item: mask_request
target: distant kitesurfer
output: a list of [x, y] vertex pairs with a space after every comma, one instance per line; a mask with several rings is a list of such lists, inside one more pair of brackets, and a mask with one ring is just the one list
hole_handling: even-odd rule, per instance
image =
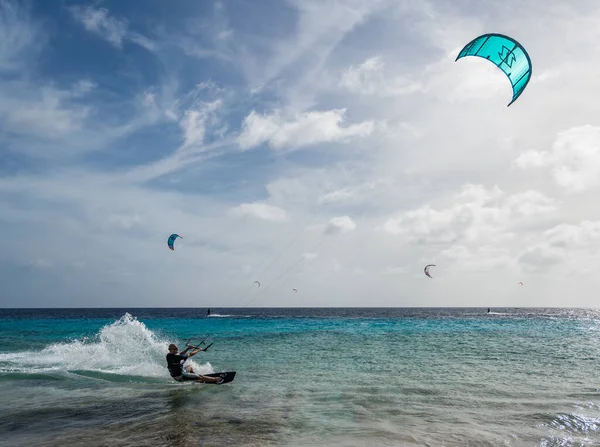
[[[210, 377], [195, 373], [191, 365], [183, 366], [184, 362], [188, 359], [204, 349], [197, 347], [194, 348], [189, 346], [179, 354], [177, 354], [179, 348], [174, 344], [169, 344], [169, 353], [166, 355], [167, 365], [170, 374], [173, 379], [180, 382], [185, 381], [212, 382], [221, 383], [224, 379], [220, 377]], [[187, 353], [190, 349], [194, 350], [188, 355]]]
[[210, 316], [211, 313], [210, 308], [208, 308], [206, 316], [208, 316], [206, 317]]
[[491, 309], [490, 311], [490, 308], [488, 308], [487, 313], [490, 313]]

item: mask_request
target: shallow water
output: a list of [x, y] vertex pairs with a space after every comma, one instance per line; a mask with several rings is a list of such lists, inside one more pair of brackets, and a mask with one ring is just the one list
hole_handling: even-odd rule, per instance
[[[305, 445], [514, 446], [529, 445], [550, 446], [600, 445], [600, 389], [597, 378], [599, 367], [600, 312], [587, 309], [496, 309], [488, 315], [485, 309], [212, 309], [212, 317], [205, 318], [205, 309], [104, 309], [0, 310], [0, 445], [20, 446], [89, 445], [273, 445], [296, 446]], [[169, 379], [165, 359], [168, 343], [209, 335], [214, 346], [192, 358], [199, 372], [238, 371], [234, 382], [224, 385], [179, 384]]]

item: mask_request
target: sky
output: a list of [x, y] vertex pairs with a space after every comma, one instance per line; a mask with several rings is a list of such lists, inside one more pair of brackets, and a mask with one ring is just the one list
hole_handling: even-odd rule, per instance
[[[508, 0], [503, 2], [463, 0], [301, 0], [161, 1], [14, 1], [0, 0], [0, 307], [311, 307], [316, 306], [453, 307], [598, 307], [600, 228], [600, 46], [600, 4], [593, 0]], [[490, 62], [474, 56], [454, 61], [463, 46], [484, 32], [511, 35], [527, 49], [532, 61], [532, 78], [522, 95], [508, 107], [513, 92], [506, 76]], [[172, 232], [180, 235], [172, 252], [166, 242]], [[430, 279], [422, 272], [425, 264], [433, 264]]]

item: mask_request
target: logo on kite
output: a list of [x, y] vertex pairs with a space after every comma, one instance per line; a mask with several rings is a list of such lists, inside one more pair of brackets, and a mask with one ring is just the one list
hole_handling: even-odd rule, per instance
[[484, 58], [495, 64], [499, 69], [503, 71], [510, 81], [513, 89], [513, 96], [508, 106], [510, 106], [522, 93], [530, 80], [532, 71], [532, 66], [530, 58], [527, 52], [521, 44], [512, 38], [501, 34], [492, 33], [482, 35], [474, 39], [465, 46], [459, 53], [455, 61], [467, 56], [474, 56]]
[[169, 249], [174, 250], [174, 243], [177, 238], [183, 238], [177, 234], [172, 234], [168, 239], [168, 245]]
[[430, 267], [435, 266], [435, 264], [430, 264], [426, 266], [425, 265], [424, 272], [428, 277], [433, 278], [430, 274], [429, 271]]
[[508, 65], [508, 67], [512, 67], [512, 64], [516, 61], [516, 57], [513, 52], [503, 45], [502, 48], [502, 52], [497, 54], [498, 55], [502, 61]]

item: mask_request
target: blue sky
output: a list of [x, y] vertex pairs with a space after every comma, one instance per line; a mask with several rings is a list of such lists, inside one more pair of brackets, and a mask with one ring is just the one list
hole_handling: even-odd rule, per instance
[[[0, 2], [0, 252], [1, 306], [435, 306], [595, 306], [599, 281], [593, 273], [600, 246], [600, 214], [595, 203], [600, 187], [600, 113], [597, 39], [600, 32], [600, 6], [593, 2], [526, 1], [484, 2], [316, 0], [260, 1], [179, 1], [175, 6], [162, 1]], [[499, 70], [477, 57], [453, 61], [466, 42], [487, 31], [512, 35], [526, 47], [533, 61], [533, 78], [522, 96], [509, 108], [510, 84]], [[170, 233], [180, 233], [174, 253], [165, 246]], [[423, 275], [424, 264], [434, 263], [433, 280]]]

